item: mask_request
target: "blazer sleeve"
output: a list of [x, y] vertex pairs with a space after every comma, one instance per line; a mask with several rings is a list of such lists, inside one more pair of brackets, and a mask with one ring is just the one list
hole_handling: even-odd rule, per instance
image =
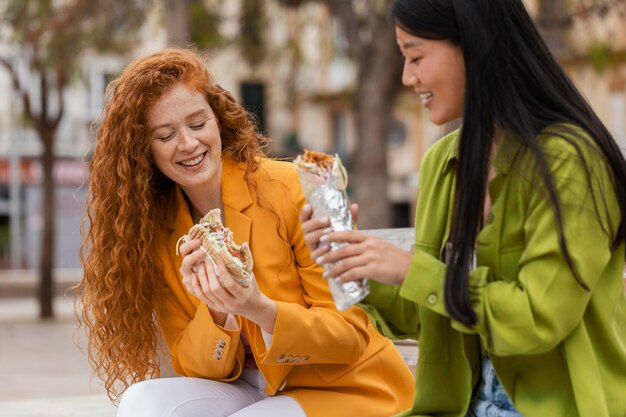
[[237, 317], [238, 323], [238, 330], [226, 329], [215, 324], [207, 306], [201, 302], [195, 303], [188, 297], [173, 268], [169, 268], [169, 272], [165, 274], [167, 283], [160, 291], [157, 312], [160, 325], [166, 342], [168, 346], [174, 371], [178, 374], [193, 377], [200, 377], [225, 381], [230, 381], [239, 377], [243, 368], [244, 356], [244, 348], [240, 339], [241, 319]]
[[309, 249], [305, 244], [298, 213], [306, 202], [294, 166], [281, 179], [288, 188], [289, 200], [283, 202], [281, 211], [283, 215], [280, 221], [285, 223], [292, 254], [292, 258], [303, 289], [303, 303], [277, 301], [277, 316], [271, 345], [261, 356], [264, 364], [283, 363], [283, 358], [288, 356], [306, 358], [301, 363], [341, 364], [356, 362], [365, 351], [370, 341], [368, 326], [370, 325], [367, 314], [357, 307], [351, 307], [341, 312], [336, 309], [326, 279], [322, 277], [322, 268], [311, 260]]

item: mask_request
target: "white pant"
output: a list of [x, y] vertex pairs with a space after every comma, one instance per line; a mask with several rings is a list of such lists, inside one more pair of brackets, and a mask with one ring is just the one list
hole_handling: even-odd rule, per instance
[[278, 417], [307, 417], [302, 408], [293, 398], [283, 395], [272, 397], [265, 396], [259, 386], [260, 375], [258, 371], [247, 370], [242, 377], [232, 382], [228, 383], [198, 378], [181, 377], [156, 379], [143, 381], [132, 385], [124, 394], [118, 409], [117, 417]]

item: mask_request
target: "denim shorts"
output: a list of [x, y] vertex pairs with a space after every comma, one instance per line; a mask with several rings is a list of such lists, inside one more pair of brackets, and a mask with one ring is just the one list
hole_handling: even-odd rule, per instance
[[522, 417], [520, 413], [516, 410], [498, 379], [488, 355], [484, 355], [482, 361], [481, 381], [476, 396], [472, 401], [466, 417]]

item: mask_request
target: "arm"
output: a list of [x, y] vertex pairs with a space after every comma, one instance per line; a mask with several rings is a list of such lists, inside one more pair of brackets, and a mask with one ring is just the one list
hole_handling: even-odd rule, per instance
[[[389, 271], [394, 271], [387, 279], [400, 281], [408, 268], [409, 253], [387, 243], [380, 239], [355, 231], [348, 231], [337, 233], [330, 233], [328, 218], [312, 218], [313, 213], [311, 205], [306, 204], [301, 211], [299, 216], [302, 223], [303, 238], [311, 252], [311, 258], [322, 264], [326, 259], [330, 262], [342, 261], [326, 274], [328, 278], [338, 279], [344, 282], [351, 280], [360, 280], [364, 278], [377, 277], [373, 279], [381, 280], [381, 275], [389, 275]], [[368, 314], [370, 320], [384, 336], [394, 339], [411, 338], [417, 339], [419, 335], [419, 318], [417, 305], [399, 296], [399, 286], [381, 284], [371, 279], [368, 284], [370, 289], [369, 294], [359, 306]], [[336, 250], [329, 254], [330, 248], [328, 244], [324, 245], [324, 241], [352, 242], [351, 248], [347, 247], [341, 251]], [[352, 218], [356, 220], [358, 216], [358, 204], [351, 204]], [[390, 252], [396, 252], [396, 257], [388, 256]], [[364, 249], [369, 249], [369, 254], [362, 253]]]
[[[521, 236], [520, 255], [512, 276], [494, 276], [494, 269], [484, 264], [470, 272], [470, 298], [479, 320], [475, 327], [468, 328], [455, 321], [452, 325], [460, 331], [479, 334], [488, 351], [500, 356], [543, 353], [555, 348], [582, 320], [597, 281], [602, 275], [611, 255], [611, 245], [619, 220], [619, 211], [608, 174], [600, 158], [587, 148], [585, 155], [592, 173], [593, 193], [589, 187], [581, 160], [571, 145], [567, 145], [561, 140], [549, 141], [549, 163], [559, 197], [566, 241], [576, 269], [590, 290], [586, 290], [579, 285], [564, 258], [557, 239], [557, 230], [552, 209], [544, 193], [538, 192], [535, 184], [517, 177], [511, 184], [509, 196], [529, 195], [522, 210], [518, 206], [521, 227], [516, 232]], [[446, 315], [442, 297], [445, 265], [425, 249], [417, 249], [409, 271], [400, 294], [440, 314]], [[502, 228], [515, 218], [515, 208], [511, 208]], [[503, 262], [503, 254], [499, 252], [499, 262]], [[599, 206], [598, 212], [594, 206], [594, 198]]]
[[[198, 302], [194, 305], [184, 293], [185, 290], [181, 287], [164, 286], [161, 290], [157, 312], [160, 325], [169, 348], [173, 367], [177, 374], [195, 377], [199, 377], [229, 381], [236, 379], [243, 369], [244, 351], [240, 336], [241, 323], [238, 318], [239, 327], [235, 329], [229, 329], [216, 324], [207, 305], [202, 302]], [[221, 349], [221, 355], [218, 354]]]

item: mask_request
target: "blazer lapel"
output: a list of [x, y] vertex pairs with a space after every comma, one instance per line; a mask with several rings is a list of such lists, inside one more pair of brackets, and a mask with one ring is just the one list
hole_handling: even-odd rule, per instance
[[234, 239], [237, 244], [242, 244], [244, 241], [250, 243], [250, 235], [252, 223], [252, 219], [243, 213], [244, 210], [253, 204], [252, 197], [248, 185], [244, 179], [245, 168], [245, 164], [238, 164], [233, 161], [228, 159], [223, 159], [223, 165], [221, 189], [224, 212], [225, 225], [233, 232]]

